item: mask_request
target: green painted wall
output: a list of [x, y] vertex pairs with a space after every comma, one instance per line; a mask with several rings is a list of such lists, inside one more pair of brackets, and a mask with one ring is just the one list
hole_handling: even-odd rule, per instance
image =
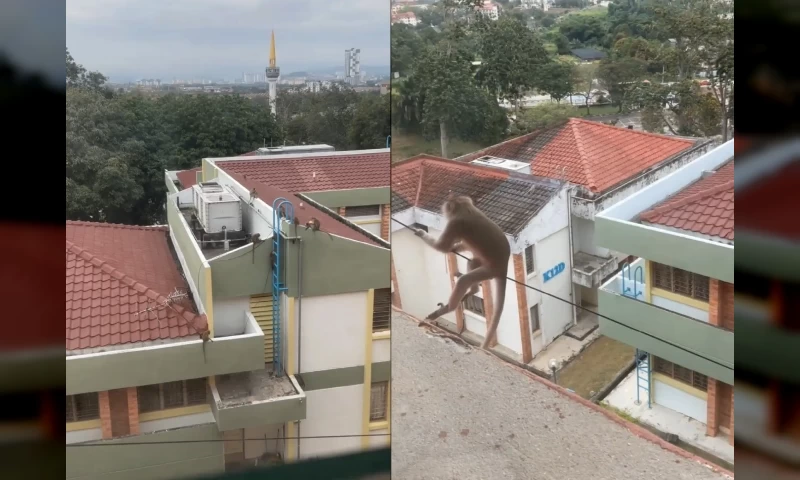
[[264, 342], [263, 334], [244, 337], [228, 337], [207, 342], [204, 349], [202, 342], [186, 343], [158, 348], [129, 350], [99, 355], [77, 357], [68, 357], [66, 363], [66, 395], [161, 383], [229, 373], [257, 370], [264, 368]]
[[178, 188], [175, 184], [170, 178], [168, 174], [165, 171], [165, 181], [168, 193], [168, 194], [172, 194], [180, 192]]
[[211, 162], [203, 158], [201, 166], [201, 179], [204, 178], [207, 180], [210, 180], [217, 177], [217, 169]]
[[343, 190], [312, 192], [302, 192], [311, 199], [330, 208], [346, 207], [351, 206], [379, 205], [389, 204], [391, 200], [391, 193], [389, 187], [382, 187], [378, 188], [371, 188]]
[[[390, 249], [330, 235], [321, 231], [316, 232], [299, 227], [296, 234], [302, 238], [302, 260], [303, 296], [317, 296], [362, 291], [379, 288], [388, 288], [390, 284]], [[297, 253], [300, 243], [286, 242], [286, 281], [289, 296], [297, 297]], [[287, 236], [294, 235], [293, 228], [287, 228]]]
[[[354, 366], [345, 368], [308, 372], [296, 376], [302, 379], [304, 391], [309, 391], [364, 384], [364, 366]], [[391, 362], [376, 362], [372, 364], [372, 382], [389, 381], [391, 378]]]
[[168, 196], [167, 203], [167, 214], [170, 230], [177, 243], [177, 247], [185, 259], [187, 271], [183, 275], [190, 276], [198, 291], [200, 300], [208, 311], [211, 299], [207, 295], [208, 286], [206, 284], [205, 268], [200, 254], [195, 247], [196, 243], [192, 234], [176, 203], [176, 198]]
[[213, 287], [212, 291], [214, 299], [220, 299], [272, 293], [272, 288], [271, 273], [272, 275], [271, 256], [273, 247], [272, 238], [266, 238], [254, 248], [252, 244], [208, 261], [211, 267]]
[[599, 313], [620, 323], [616, 323], [601, 317], [599, 321], [602, 334], [732, 385], [734, 384], [734, 333], [688, 317], [683, 316], [641, 301], [636, 300], [598, 289]]
[[273, 399], [259, 403], [252, 403], [218, 410], [216, 402], [212, 402], [212, 411], [217, 422], [218, 428], [222, 431], [251, 427], [256, 423], [253, 419], [257, 419], [258, 424], [279, 424], [306, 419], [306, 407], [307, 403], [305, 395]]
[[595, 244], [619, 252], [644, 258], [734, 284], [734, 248], [681, 237], [643, 228], [639, 225], [595, 216]]
[[[92, 479], [117, 480], [162, 480], [182, 478], [195, 478], [200, 475], [224, 472], [223, 442], [218, 441], [206, 442], [141, 445], [139, 443], [160, 442], [169, 442], [191, 440], [221, 440], [221, 435], [214, 424], [202, 425], [94, 443], [90, 446], [66, 446], [66, 478], [86, 480]], [[135, 445], [119, 446], [135, 441]]]

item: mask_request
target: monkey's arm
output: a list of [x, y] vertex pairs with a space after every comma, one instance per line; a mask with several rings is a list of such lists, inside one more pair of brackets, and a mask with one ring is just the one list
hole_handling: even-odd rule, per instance
[[440, 238], [435, 238], [423, 231], [418, 231], [418, 233], [425, 243], [437, 250], [444, 253], [450, 253], [456, 245], [457, 241], [457, 236], [452, 222], [445, 227], [445, 229], [439, 237]]

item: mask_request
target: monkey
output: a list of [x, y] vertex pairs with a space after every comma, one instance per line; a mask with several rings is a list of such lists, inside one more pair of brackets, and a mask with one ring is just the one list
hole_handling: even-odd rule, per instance
[[319, 230], [321, 226], [321, 222], [316, 218], [312, 217], [305, 223], [306, 230], [310, 229], [315, 232]]
[[496, 293], [495, 306], [492, 317], [487, 326], [487, 332], [481, 348], [487, 349], [494, 340], [504, 305], [506, 285], [506, 274], [510, 257], [510, 245], [502, 229], [475, 206], [469, 197], [456, 195], [450, 193], [442, 206], [442, 212], [447, 222], [441, 235], [436, 239], [423, 230], [415, 228], [415, 234], [433, 248], [444, 253], [456, 253], [467, 251], [472, 252], [472, 259], [468, 261], [468, 272], [459, 276], [447, 304], [439, 304], [439, 308], [427, 316], [425, 320], [433, 320], [456, 309], [466, 295], [476, 293], [481, 282], [494, 279]]
[[203, 353], [204, 359], [204, 363], [207, 363], [205, 347], [207, 342], [211, 341], [210, 334], [209, 330], [205, 330], [198, 334], [203, 343], [202, 344]]
[[250, 205], [252, 205], [255, 199], [258, 198], [258, 193], [255, 187], [254, 186], [250, 192]]

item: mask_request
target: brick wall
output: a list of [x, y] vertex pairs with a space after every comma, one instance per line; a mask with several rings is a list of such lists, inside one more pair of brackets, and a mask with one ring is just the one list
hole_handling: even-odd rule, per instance
[[391, 207], [388, 203], [382, 206], [381, 223], [381, 227], [380, 236], [385, 240], [390, 242], [390, 237]]
[[719, 309], [720, 321], [719, 325], [730, 330], [734, 330], [734, 285], [730, 283], [719, 281], [718, 290], [719, 288]]
[[717, 380], [708, 377], [707, 400], [707, 435], [713, 437], [718, 435], [718, 415], [717, 408], [718, 410], [717, 387]]
[[[709, 378], [707, 394], [707, 435], [715, 436], [719, 433], [720, 418], [730, 418], [730, 424], [722, 426], [729, 428], [733, 433], [733, 389], [715, 379]], [[733, 284], [710, 278], [709, 291], [709, 324], [733, 330], [734, 326], [734, 288]], [[722, 403], [718, 397], [719, 393], [731, 396], [730, 402], [726, 399]], [[731, 432], [731, 441], [734, 436]], [[723, 413], [722, 408], [726, 409]]]
[[518, 312], [518, 316], [520, 325], [520, 332], [522, 343], [522, 355], [523, 363], [529, 363], [532, 359], [532, 351], [530, 325], [529, 312], [527, 300], [527, 293], [525, 285], [526, 277], [523, 254], [513, 254], [514, 277], [517, 281], [516, 288]]
[[110, 439], [116, 437], [128, 435], [138, 435], [140, 432], [137, 389], [134, 387], [109, 391], [98, 392], [99, 406], [102, 435], [103, 439]]

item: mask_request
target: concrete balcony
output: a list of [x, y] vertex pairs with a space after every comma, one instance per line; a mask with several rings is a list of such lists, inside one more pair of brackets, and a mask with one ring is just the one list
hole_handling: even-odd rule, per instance
[[600, 330], [602, 334], [732, 385], [734, 384], [734, 332], [656, 305], [647, 300], [647, 289], [643, 261], [639, 259], [632, 264], [630, 271], [626, 276], [627, 270], [613, 277], [598, 289], [599, 313], [614, 320], [600, 317]]
[[619, 262], [617, 256], [602, 257], [579, 251], [574, 253], [573, 258], [573, 268], [572, 279], [573, 283], [589, 288], [595, 288], [600, 286], [604, 279], [614, 272], [619, 266]]
[[275, 375], [271, 368], [267, 367], [260, 370], [217, 376], [211, 384], [212, 402], [212, 411], [220, 431], [224, 431], [262, 425], [282, 424], [286, 422], [306, 419], [306, 395], [293, 375]]

